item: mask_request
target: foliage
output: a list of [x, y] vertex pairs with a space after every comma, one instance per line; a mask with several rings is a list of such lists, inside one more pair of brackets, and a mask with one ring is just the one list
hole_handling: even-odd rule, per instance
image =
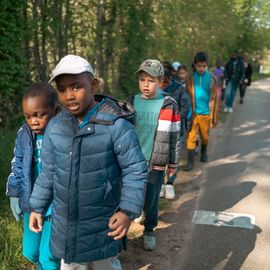
[[254, 81], [262, 79], [269, 78], [270, 76], [270, 74], [263, 74], [256, 72], [254, 73], [253, 73], [252, 77], [252, 81]]
[[22, 251], [21, 247], [22, 239], [22, 222], [17, 223], [13, 217], [9, 208], [8, 198], [5, 195], [6, 182], [10, 169], [10, 162], [12, 158], [16, 131], [9, 131], [6, 129], [0, 131], [0, 150], [1, 148], [0, 161], [1, 164], [0, 169], [0, 232], [1, 230], [0, 239], [0, 270], [27, 270], [32, 269], [30, 265], [22, 256]]
[[142, 0], [129, 1], [121, 0], [83, 0], [79, 1], [71, 0], [23, 0], [15, 1], [1, 0], [0, 5], [0, 31], [1, 35], [0, 44], [1, 73], [0, 84], [0, 120], [2, 125], [17, 123], [20, 109], [20, 98], [25, 87], [33, 81], [47, 81], [53, 68], [62, 56], [68, 53], [78, 54], [89, 59], [93, 65], [97, 76], [101, 82], [100, 92], [123, 98], [137, 91], [137, 85], [135, 72], [141, 62], [147, 58], [157, 58], [161, 60], [173, 61], [177, 60], [190, 66], [194, 55], [199, 51], [207, 51], [210, 57], [210, 65], [214, 65], [216, 60], [220, 59], [225, 63], [233, 49], [238, 48], [243, 54], [247, 54], [254, 63], [258, 65], [270, 43], [270, 23], [269, 19], [270, 3], [263, 0], [226, 0], [222, 1], [208, 0], [175, 1], [171, 0], [164, 1]]
[[[121, 24], [122, 36], [121, 45], [122, 43], [119, 64], [119, 89], [123, 92], [124, 96], [127, 96], [137, 91], [136, 87], [137, 87], [135, 72], [138, 68], [141, 62], [146, 58], [151, 58], [147, 56], [149, 45], [149, 39], [146, 34], [146, 33], [151, 31], [151, 28], [153, 24], [151, 14], [151, 1], [135, 1], [127, 4], [126, 0], [121, 2], [125, 3], [121, 12], [125, 16]], [[148, 53], [151, 55], [151, 52]]]
[[0, 58], [1, 63], [0, 68], [0, 72], [1, 76], [0, 81], [0, 124], [7, 124], [11, 117], [15, 120], [20, 110], [20, 101], [23, 88], [26, 86], [26, 78], [28, 70], [26, 69], [24, 53], [24, 35], [23, 12], [25, 1], [21, 0], [15, 1], [2, 0], [0, 3]]

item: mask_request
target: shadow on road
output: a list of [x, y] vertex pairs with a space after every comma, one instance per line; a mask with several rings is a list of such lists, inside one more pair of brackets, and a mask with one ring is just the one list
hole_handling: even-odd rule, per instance
[[[166, 269], [175, 270], [179, 270], [180, 263], [184, 261], [183, 254], [184, 246], [187, 239], [187, 234], [189, 230], [192, 218], [192, 213], [191, 209], [194, 209], [196, 198], [192, 198], [182, 203], [177, 209], [173, 210], [171, 209], [160, 215], [160, 219], [159, 225], [155, 232], [156, 234], [157, 246], [154, 251], [147, 251], [143, 250], [142, 245], [143, 240], [141, 234], [128, 241], [128, 250], [121, 253], [120, 257], [122, 264], [124, 270], [162, 270]], [[188, 222], [182, 222], [188, 219]], [[140, 230], [142, 231], [143, 227], [141, 226]], [[183, 190], [182, 195], [185, 193]]]
[[253, 189], [256, 185], [256, 183], [252, 181], [245, 181], [247, 182], [242, 182], [234, 185], [217, 188], [216, 187], [210, 188], [208, 187], [205, 191], [203, 200], [200, 201], [200, 206], [198, 210], [219, 211], [224, 211], [232, 207], [239, 202], [244, 198], [250, 194], [251, 194]]
[[[204, 225], [196, 225], [196, 230], [191, 240], [191, 244], [189, 247], [190, 253], [188, 258], [179, 269], [184, 270], [236, 270], [240, 269], [243, 263], [251, 251], [254, 249], [258, 233], [261, 233], [261, 229], [256, 225], [253, 230], [210, 226]], [[206, 241], [202, 241], [202, 236], [203, 238]]]

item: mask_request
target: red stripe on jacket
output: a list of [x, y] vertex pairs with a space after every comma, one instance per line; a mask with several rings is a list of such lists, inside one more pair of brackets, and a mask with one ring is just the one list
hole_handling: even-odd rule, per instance
[[181, 120], [181, 118], [180, 114], [174, 114], [173, 110], [171, 109], [161, 109], [160, 111], [159, 120], [167, 120], [173, 122], [177, 122]]

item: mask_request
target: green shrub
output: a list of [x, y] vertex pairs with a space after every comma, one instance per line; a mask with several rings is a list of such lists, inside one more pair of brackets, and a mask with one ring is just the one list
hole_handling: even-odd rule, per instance
[[0, 270], [27, 270], [31, 269], [32, 265], [27, 262], [22, 255], [22, 222], [17, 223], [11, 213], [9, 206], [9, 199], [5, 196], [6, 182], [8, 175], [10, 172], [10, 162], [13, 156], [13, 151], [16, 133], [16, 131], [0, 130], [0, 165], [1, 163], [0, 170], [0, 233]]

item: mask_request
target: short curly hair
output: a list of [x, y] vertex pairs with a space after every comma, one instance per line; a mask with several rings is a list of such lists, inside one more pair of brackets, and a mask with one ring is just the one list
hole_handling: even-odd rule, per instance
[[39, 83], [35, 83], [30, 86], [25, 92], [23, 96], [23, 100], [25, 100], [31, 97], [41, 96], [45, 97], [46, 101], [46, 105], [51, 108], [55, 108], [57, 106], [58, 102], [58, 98], [56, 90], [48, 83], [40, 82]]

